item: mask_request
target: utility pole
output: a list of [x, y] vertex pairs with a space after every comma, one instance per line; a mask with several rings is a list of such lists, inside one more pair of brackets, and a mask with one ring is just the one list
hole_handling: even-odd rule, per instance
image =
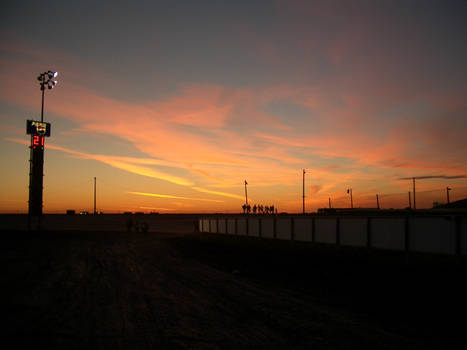
[[331, 199], [332, 198], [328, 197], [329, 209], [331, 209]]
[[411, 191], [408, 191], [409, 206], [409, 209], [412, 209], [411, 198]]
[[352, 210], [353, 208], [353, 199], [352, 192], [352, 188], [348, 188], [350, 189], [347, 189], [347, 193], [350, 194], [351, 208]]
[[96, 177], [94, 177], [94, 215], [98, 214], [97, 213], [96, 208]]
[[415, 181], [415, 177], [413, 177], [413, 208], [415, 211], [416, 207], [416, 192]]
[[447, 188], [446, 186], [447, 201], [448, 205], [450, 202], [449, 191], [452, 189], [448, 186]]
[[305, 169], [303, 169], [302, 182], [302, 190], [303, 196], [302, 201], [303, 199], [303, 214], [305, 214], [305, 173], [306, 173]]
[[379, 198], [378, 194], [376, 194], [377, 209], [380, 209]]
[[245, 191], [246, 205], [248, 205], [248, 201], [247, 190], [247, 184], [248, 184], [246, 180], [244, 181]]

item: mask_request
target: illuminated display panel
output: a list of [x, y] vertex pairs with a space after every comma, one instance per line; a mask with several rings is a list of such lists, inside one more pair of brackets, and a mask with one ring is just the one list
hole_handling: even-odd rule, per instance
[[30, 120], [27, 120], [27, 126], [26, 130], [27, 134], [36, 135], [45, 135], [43, 136], [49, 137], [51, 132], [51, 124], [49, 123]]
[[45, 137], [42, 135], [32, 135], [31, 146], [34, 149], [39, 149], [39, 148], [43, 150], [44, 148], [45, 141]]

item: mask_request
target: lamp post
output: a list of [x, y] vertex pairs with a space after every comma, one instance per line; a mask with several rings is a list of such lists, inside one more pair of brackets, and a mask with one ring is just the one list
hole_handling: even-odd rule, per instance
[[44, 110], [44, 99], [46, 85], [48, 89], [53, 89], [57, 83], [57, 80], [53, 80], [58, 76], [58, 72], [53, 72], [49, 70], [49, 71], [41, 73], [37, 78], [40, 83], [40, 87], [42, 92], [41, 116], [41, 122], [43, 122]]
[[347, 189], [347, 193], [351, 195], [350, 196], [351, 209], [353, 209], [353, 199], [352, 192], [352, 188], [348, 188], [350, 189]]
[[447, 204], [451, 203], [450, 202], [449, 192], [451, 189], [450, 187], [446, 187], [447, 200]]
[[413, 182], [413, 208], [415, 211], [416, 207], [416, 191], [415, 180], [416, 178], [414, 177], [412, 178]]
[[94, 215], [98, 214], [97, 213], [96, 208], [96, 177], [94, 177]]
[[29, 189], [28, 214], [28, 227], [31, 227], [31, 217], [37, 217], [37, 227], [40, 228], [41, 217], [42, 213], [43, 185], [43, 175], [44, 155], [45, 137], [50, 136], [50, 123], [44, 123], [44, 97], [46, 87], [51, 90], [57, 83], [55, 79], [59, 73], [50, 71], [48, 71], [40, 74], [37, 78], [40, 84], [40, 88], [42, 92], [41, 115], [41, 122], [30, 120], [28, 120], [26, 132], [31, 135], [30, 156]]
[[245, 196], [246, 204], [248, 207], [248, 201], [247, 190], [247, 186], [248, 184], [246, 180], [244, 181], [245, 191]]

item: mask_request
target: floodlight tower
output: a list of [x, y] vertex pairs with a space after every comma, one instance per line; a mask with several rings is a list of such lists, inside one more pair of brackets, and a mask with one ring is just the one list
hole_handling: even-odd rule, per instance
[[49, 71], [40, 74], [37, 79], [41, 82], [40, 83], [42, 94], [41, 115], [41, 122], [43, 122], [44, 110], [44, 103], [45, 87], [47, 86], [48, 89], [53, 89], [57, 83], [57, 80], [53, 80], [58, 76], [58, 72], [53, 72], [49, 70]]
[[40, 226], [40, 218], [42, 214], [43, 182], [43, 173], [44, 155], [45, 137], [50, 137], [51, 124], [44, 122], [44, 101], [45, 89], [53, 89], [57, 83], [55, 79], [59, 73], [48, 70], [48, 71], [40, 74], [37, 79], [40, 84], [40, 88], [42, 92], [41, 115], [41, 121], [27, 120], [27, 134], [31, 134], [30, 156], [29, 191], [28, 211], [29, 217], [29, 223], [31, 223], [31, 217], [37, 217], [37, 225]]

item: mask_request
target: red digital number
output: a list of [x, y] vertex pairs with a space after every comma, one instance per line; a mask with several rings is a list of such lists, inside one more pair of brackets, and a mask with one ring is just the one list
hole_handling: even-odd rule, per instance
[[38, 147], [36, 146], [41, 146], [43, 149], [45, 142], [45, 137], [43, 136], [37, 135], [33, 135], [32, 142], [32, 148], [35, 149]]

